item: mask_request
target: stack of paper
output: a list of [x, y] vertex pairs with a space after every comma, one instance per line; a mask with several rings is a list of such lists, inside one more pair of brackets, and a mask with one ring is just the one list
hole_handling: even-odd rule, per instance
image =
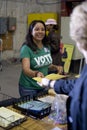
[[0, 126], [5, 127], [7, 127], [12, 123], [19, 120], [24, 118], [25, 116], [22, 115], [9, 109], [4, 107], [0, 107]]

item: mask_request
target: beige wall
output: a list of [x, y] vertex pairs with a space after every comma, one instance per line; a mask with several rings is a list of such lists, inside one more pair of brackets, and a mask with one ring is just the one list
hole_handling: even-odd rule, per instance
[[[66, 44], [71, 44], [75, 45], [74, 41], [70, 38], [69, 31], [69, 27], [70, 17], [61, 17], [61, 30], [62, 42]], [[74, 46], [74, 50], [72, 58], [73, 59], [75, 60], [83, 58], [83, 56], [79, 51], [76, 46]]]
[[[0, 18], [1, 16], [8, 17], [16, 17], [17, 21], [16, 28], [16, 30], [13, 35], [13, 50], [7, 50], [3, 51], [3, 59], [6, 59], [12, 57], [19, 57], [19, 50], [21, 46], [21, 45], [24, 41], [27, 29], [27, 15], [30, 13], [38, 13], [55, 12], [59, 13], [60, 11], [60, 4], [56, 2], [58, 1], [56, 0], [54, 0], [55, 4], [54, 5], [53, 0], [50, 0], [50, 2], [53, 2], [49, 4], [44, 4], [44, 3], [42, 4], [37, 3], [37, 1], [40, 1], [38, 0], [0, 0]], [[43, 2], [43, 0], [41, 1]], [[47, 1], [49, 2], [49, 0]], [[44, 1], [45, 2], [45, 0]]]
[[[11, 50], [7, 50], [3, 51], [3, 59], [6, 59], [12, 57], [19, 57], [19, 50], [21, 46], [25, 39], [25, 37], [27, 30], [27, 17], [29, 13], [47, 13], [51, 12], [60, 14], [61, 10], [60, 12], [60, 5], [61, 7], [60, 3], [56, 2], [59, 0], [0, 0], [0, 17], [16, 17], [17, 21], [16, 26], [16, 30], [13, 35], [13, 49]], [[70, 39], [69, 32], [69, 17], [61, 17], [61, 34], [63, 37], [62, 42], [64, 43], [68, 43], [72, 44], [74, 42]], [[79, 51], [78, 51], [76, 47], [75, 47], [73, 55], [73, 59], [78, 59], [83, 57]], [[51, 3], [49, 4], [47, 3], [46, 5], [44, 2], [46, 1]], [[36, 3], [39, 2], [37, 1], [43, 2], [43, 4]], [[53, 3], [54, 2], [56, 3]]]

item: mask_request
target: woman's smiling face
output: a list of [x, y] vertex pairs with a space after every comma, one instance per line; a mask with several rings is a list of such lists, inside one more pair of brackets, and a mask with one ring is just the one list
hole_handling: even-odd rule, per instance
[[33, 29], [32, 32], [33, 40], [38, 41], [42, 41], [45, 35], [45, 29], [43, 24], [41, 23], [36, 23], [36, 24]]

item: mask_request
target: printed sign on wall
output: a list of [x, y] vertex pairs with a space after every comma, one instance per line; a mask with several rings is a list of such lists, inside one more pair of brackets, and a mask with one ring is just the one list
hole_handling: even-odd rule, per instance
[[69, 70], [71, 62], [73, 52], [74, 48], [74, 45], [70, 44], [63, 44], [61, 53], [62, 55], [62, 61], [64, 68], [64, 72], [67, 73], [69, 72]]

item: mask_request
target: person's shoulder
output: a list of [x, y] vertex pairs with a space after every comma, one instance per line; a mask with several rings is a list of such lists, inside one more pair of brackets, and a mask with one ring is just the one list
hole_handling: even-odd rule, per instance
[[21, 52], [31, 52], [30, 46], [29, 48], [27, 45], [23, 45], [21, 48]]
[[20, 48], [25, 49], [30, 49], [30, 47], [25, 44], [26, 45], [24, 45]]

